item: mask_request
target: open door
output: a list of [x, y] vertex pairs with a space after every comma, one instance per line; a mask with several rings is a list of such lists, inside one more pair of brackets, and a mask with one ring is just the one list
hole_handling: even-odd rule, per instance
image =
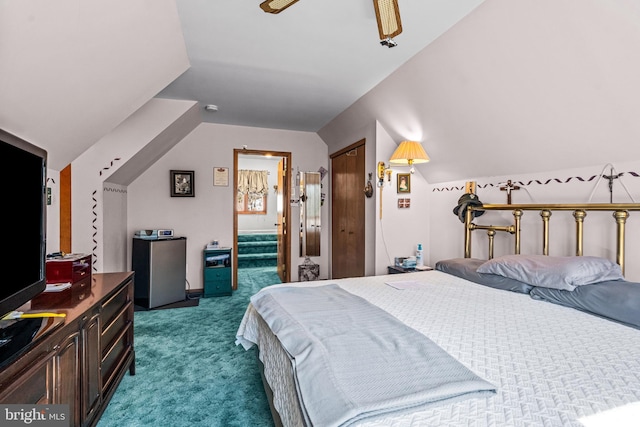
[[286, 158], [282, 158], [278, 164], [277, 195], [277, 244], [278, 248], [277, 265], [277, 273], [283, 283], [289, 282], [290, 273], [287, 267], [287, 255], [290, 244], [287, 232], [288, 215], [285, 211], [285, 206], [289, 206], [287, 194], [289, 194], [288, 188], [287, 169]]
[[279, 152], [262, 150], [234, 149], [233, 207], [234, 213], [233, 245], [234, 245], [232, 266], [233, 270], [233, 290], [238, 288], [237, 274], [238, 258], [238, 217], [239, 213], [237, 200], [238, 188], [238, 183], [237, 179], [239, 167], [239, 156], [268, 157], [279, 159], [276, 195], [276, 218], [271, 218], [276, 222], [277, 236], [277, 272], [282, 282], [290, 282], [290, 261], [291, 257], [290, 226], [290, 184], [289, 180], [291, 175], [290, 167], [291, 163], [291, 152]]

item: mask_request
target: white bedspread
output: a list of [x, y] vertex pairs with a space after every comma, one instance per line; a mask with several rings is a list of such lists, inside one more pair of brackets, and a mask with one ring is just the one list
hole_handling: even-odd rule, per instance
[[[428, 337], [478, 375], [496, 386], [499, 392], [491, 398], [463, 401], [406, 415], [386, 416], [358, 424], [365, 426], [583, 426], [578, 419], [640, 400], [640, 331], [575, 310], [532, 299], [526, 295], [480, 286], [438, 271], [431, 271], [399, 276], [395, 275], [301, 283], [295, 286], [313, 286], [336, 282], [340, 287], [377, 305]], [[297, 426], [303, 423], [295, 397], [290, 361], [253, 307], [249, 306], [238, 331], [238, 342], [247, 347], [253, 342], [258, 343], [261, 359], [265, 365], [265, 375], [274, 392], [274, 404], [286, 426]], [[423, 288], [399, 290], [385, 284], [389, 281], [409, 279], [425, 283]]]
[[334, 284], [305, 288], [292, 286], [265, 289], [251, 298], [251, 303], [276, 336], [291, 358], [300, 405], [308, 425], [328, 427], [350, 425], [362, 420], [393, 412], [407, 412], [421, 407], [434, 406], [462, 399], [487, 398], [495, 393], [495, 387], [480, 378], [422, 334], [408, 327], [393, 316], [362, 298], [344, 290]]

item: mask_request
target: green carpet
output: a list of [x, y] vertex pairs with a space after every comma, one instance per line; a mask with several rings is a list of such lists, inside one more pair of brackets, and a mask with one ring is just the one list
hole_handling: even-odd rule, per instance
[[237, 237], [237, 265], [239, 269], [257, 267], [273, 267], [277, 266], [278, 247], [277, 238], [277, 234], [239, 234]]
[[136, 353], [136, 376], [126, 374], [99, 422], [97, 427], [162, 426], [214, 427], [219, 426], [274, 426], [261, 380], [255, 348], [245, 352], [242, 346], [235, 346], [235, 335], [251, 296], [265, 286], [280, 282], [274, 267], [238, 269], [238, 290], [231, 296], [200, 299], [199, 306], [136, 312], [134, 319], [134, 346]]

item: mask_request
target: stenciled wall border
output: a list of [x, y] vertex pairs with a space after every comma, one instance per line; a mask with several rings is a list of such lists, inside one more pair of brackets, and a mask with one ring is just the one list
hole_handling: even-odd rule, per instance
[[[513, 185], [528, 186], [533, 184], [544, 185], [551, 183], [556, 183], [563, 184], [568, 183], [573, 180], [584, 182], [589, 182], [600, 177], [599, 173], [588, 178], [584, 178], [579, 176], [571, 177], [565, 179], [553, 178], [542, 180], [535, 179], [527, 181], [512, 181]], [[465, 185], [460, 186], [442, 187], [435, 187], [431, 190], [434, 192], [459, 191], [465, 191]], [[494, 184], [495, 183], [477, 184], [477, 188], [496, 187], [504, 186], [505, 182], [501, 182]], [[632, 171], [620, 173], [619, 176], [629, 175], [637, 178], [640, 177], [639, 173]]]
[[[93, 272], [98, 272], [96, 267], [98, 242], [97, 239], [98, 231], [97, 224], [98, 218], [98, 214], [97, 210], [98, 202], [97, 198], [98, 190], [94, 190], [91, 197], [92, 203], [91, 209], [92, 211], [92, 230], [93, 228], [92, 237], [93, 246], [92, 249], [92, 268]], [[98, 173], [101, 178], [103, 173], [112, 168], [116, 162], [122, 160], [119, 156], [110, 161], [109, 165], [101, 168]], [[109, 189], [112, 191], [118, 191], [113, 189]], [[106, 189], [103, 191], [107, 191]]]

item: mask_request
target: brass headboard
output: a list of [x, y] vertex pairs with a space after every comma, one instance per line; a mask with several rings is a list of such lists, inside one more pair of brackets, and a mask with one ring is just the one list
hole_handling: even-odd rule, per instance
[[[520, 254], [521, 236], [521, 219], [524, 211], [539, 211], [542, 221], [542, 241], [543, 255], [549, 255], [549, 222], [553, 211], [573, 211], [576, 227], [576, 256], [583, 256], [583, 224], [588, 211], [611, 211], [617, 225], [616, 242], [616, 260], [624, 275], [625, 255], [625, 224], [630, 211], [640, 211], [640, 204], [634, 203], [591, 203], [589, 204], [485, 204], [481, 206], [469, 206], [466, 211], [465, 224], [465, 258], [471, 258], [471, 231], [476, 230], [486, 230], [489, 238], [489, 259], [493, 258], [494, 237], [497, 231], [505, 232], [515, 235], [514, 241], [515, 247], [515, 254]], [[504, 226], [484, 225], [477, 225], [472, 222], [474, 218], [473, 211], [512, 211], [514, 219], [513, 224]]]

